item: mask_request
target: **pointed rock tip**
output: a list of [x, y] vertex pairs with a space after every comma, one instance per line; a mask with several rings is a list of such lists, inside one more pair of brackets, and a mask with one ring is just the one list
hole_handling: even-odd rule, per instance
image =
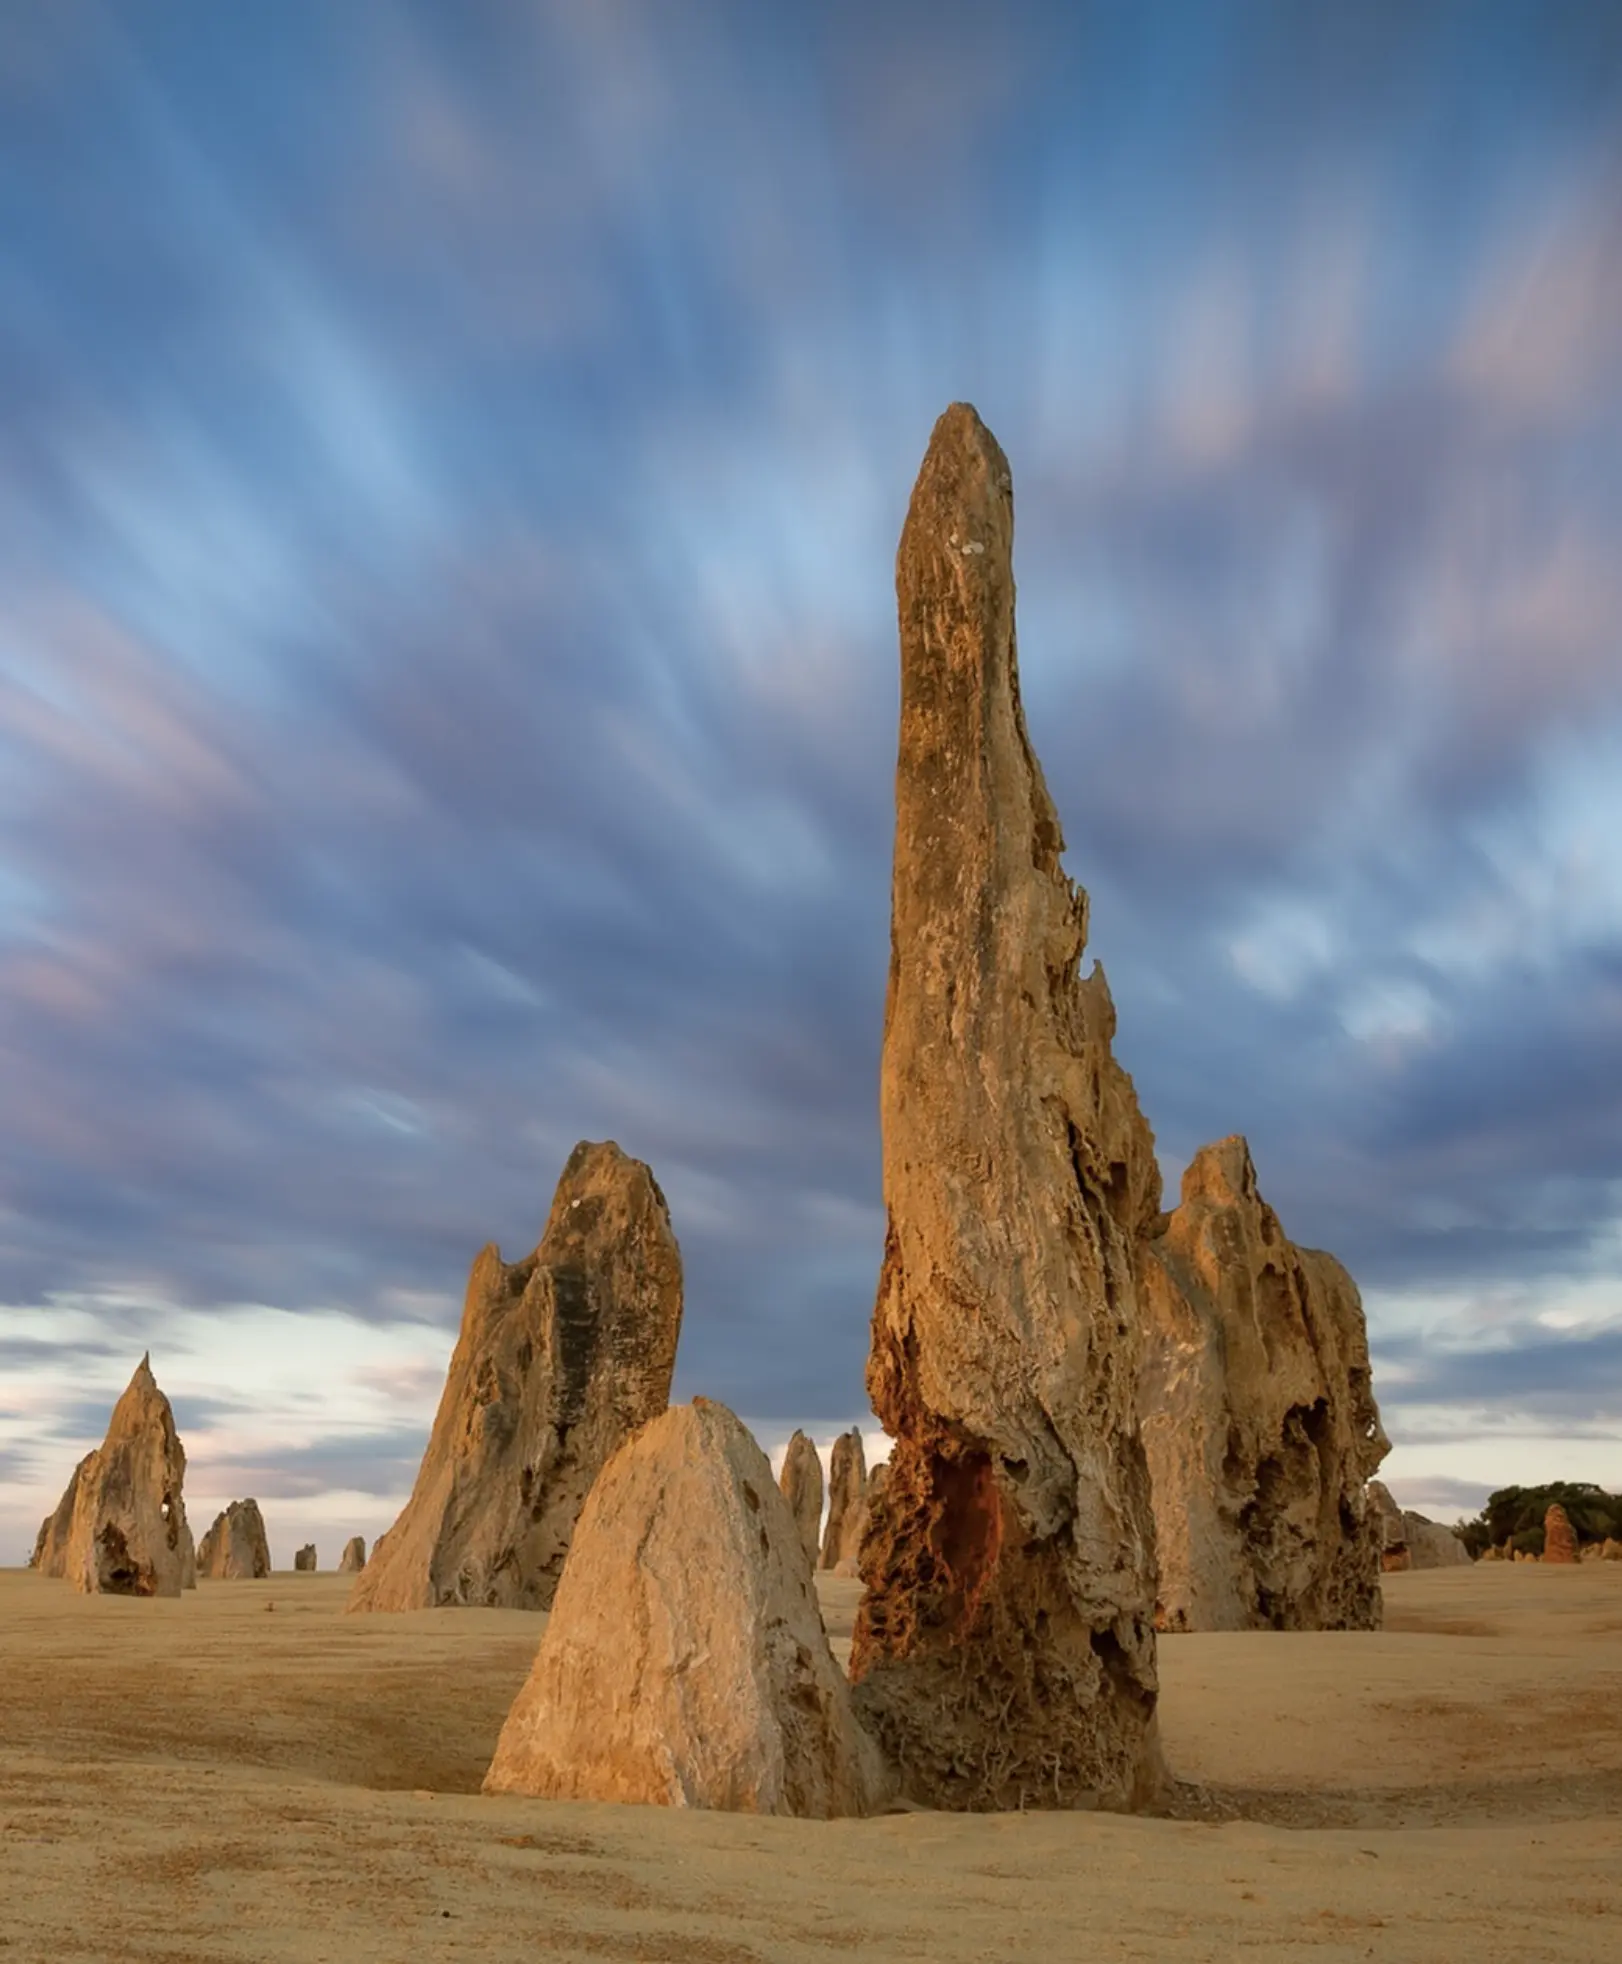
[[954, 403], [938, 418], [915, 483], [901, 546], [904, 555], [909, 535], [932, 535], [966, 558], [996, 565], [1007, 557], [1012, 531], [1012, 476], [1007, 459], [995, 437], [969, 403]]
[[1201, 1146], [1189, 1162], [1181, 1181], [1181, 1197], [1184, 1202], [1201, 1197], [1216, 1201], [1258, 1197], [1255, 1168], [1245, 1134], [1232, 1134]]

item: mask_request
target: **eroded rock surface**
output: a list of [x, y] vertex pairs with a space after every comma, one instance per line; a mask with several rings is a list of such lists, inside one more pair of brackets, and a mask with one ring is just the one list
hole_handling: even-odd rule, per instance
[[859, 1554], [866, 1521], [865, 1497], [866, 1475], [864, 1446], [860, 1429], [854, 1428], [837, 1438], [831, 1450], [828, 1486], [828, 1515], [822, 1541], [819, 1564], [822, 1569], [837, 1571], [841, 1562], [854, 1563]]
[[550, 1607], [581, 1506], [601, 1466], [633, 1430], [667, 1408], [682, 1311], [681, 1263], [665, 1200], [649, 1169], [613, 1144], [580, 1143], [565, 1165], [541, 1242], [532, 1255], [510, 1266], [489, 1246], [473, 1264], [461, 1327], [435, 1423], [411, 1498], [395, 1525], [377, 1542], [347, 1606], [350, 1610], [404, 1610], [448, 1604], [544, 1609]]
[[794, 1518], [809, 1559], [815, 1566], [820, 1538], [824, 1485], [821, 1463], [814, 1444], [804, 1432], [797, 1429], [789, 1440], [780, 1477], [780, 1488]]
[[604, 1467], [584, 1507], [532, 1671], [506, 1719], [483, 1790], [548, 1798], [633, 1802], [822, 1818], [871, 1812], [885, 1794], [882, 1764], [854, 1718], [848, 1687], [828, 1647], [801, 1534], [755, 1440], [726, 1408], [702, 1399], [667, 1411], [640, 1430]]
[[306, 1544], [294, 1553], [294, 1572], [315, 1572], [317, 1568], [317, 1547], [313, 1544]]
[[1172, 1630], [1371, 1629], [1380, 1626], [1380, 1568], [1407, 1566], [1401, 1513], [1385, 1494], [1386, 1523], [1365, 1489], [1388, 1448], [1372, 1392], [1365, 1320], [1356, 1286], [1332, 1256], [1294, 1246], [1260, 1193], [1247, 1143], [1237, 1135], [1200, 1149], [1184, 1175], [1180, 1204], [1144, 1246], [1141, 1296], [1146, 1326], [1138, 1405], [1153, 1487], [1160, 1566], [1159, 1619]]
[[1565, 1510], [1559, 1503], [1553, 1503], [1546, 1511], [1544, 1527], [1545, 1534], [1542, 1560], [1547, 1564], [1568, 1565], [1578, 1562], [1578, 1546], [1576, 1536]]
[[232, 1502], [216, 1518], [198, 1548], [198, 1565], [205, 1579], [263, 1579], [271, 1575], [271, 1561], [264, 1521], [256, 1499], [250, 1498]]
[[1414, 1569], [1426, 1569], [1471, 1565], [1471, 1557], [1462, 1540], [1450, 1529], [1410, 1510], [1404, 1510], [1403, 1517], [1405, 1543]]
[[115, 1406], [103, 1444], [80, 1462], [56, 1511], [44, 1529], [36, 1551], [42, 1572], [64, 1576], [79, 1592], [144, 1596], [178, 1596], [188, 1582], [188, 1564], [195, 1580], [195, 1557], [183, 1502], [185, 1458], [169, 1402], [156, 1383], [146, 1355]]
[[1063, 834], [1024, 726], [1015, 650], [1012, 489], [1007, 459], [971, 407], [955, 404], [938, 421], [914, 490], [897, 558], [901, 694], [891, 952], [881, 1082], [886, 1240], [866, 1379], [873, 1408], [895, 1441], [884, 1500], [872, 1512], [860, 1562], [866, 1590], [852, 1642], [858, 1705], [917, 1801], [956, 1808], [1137, 1804], [1158, 1789], [1152, 1510], [1134, 1406], [1139, 1337], [1134, 1250], [1159, 1211], [1159, 1182], [1151, 1134], [1110, 1047], [1116, 1019], [1102, 971], [1077, 974], [1087, 935], [1087, 898], [1062, 870]]
[[94, 1453], [85, 1455], [76, 1466], [54, 1511], [42, 1521], [29, 1565], [43, 1575], [59, 1578], [65, 1577], [67, 1551], [80, 1480], [94, 1457]]
[[338, 1568], [340, 1573], [359, 1573], [365, 1568], [367, 1559], [365, 1540], [362, 1536], [355, 1535], [346, 1543], [339, 1559]]

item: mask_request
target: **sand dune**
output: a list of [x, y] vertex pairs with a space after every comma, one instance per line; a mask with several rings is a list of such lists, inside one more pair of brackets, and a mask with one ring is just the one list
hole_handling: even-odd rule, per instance
[[[179, 1602], [86, 1598], [27, 1572], [0, 1571], [0, 1951], [22, 1960], [426, 1960], [617, 1959], [682, 1964], [821, 1959], [1160, 1959], [1600, 1960], [1616, 1956], [1622, 1919], [1622, 1568], [1496, 1567], [1387, 1576], [1384, 1634], [1178, 1637], [1161, 1644], [1164, 1740], [1195, 1819], [1130, 1819], [1092, 1814], [967, 1817], [914, 1813], [827, 1824], [482, 1798], [474, 1791], [532, 1656], [541, 1620], [524, 1612], [437, 1611], [343, 1619], [348, 1577], [318, 1575], [208, 1584]], [[821, 1578], [835, 1647], [847, 1641], [856, 1585]]]

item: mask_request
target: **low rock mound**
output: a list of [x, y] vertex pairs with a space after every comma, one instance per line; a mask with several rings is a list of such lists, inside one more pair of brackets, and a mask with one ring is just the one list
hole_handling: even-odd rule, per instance
[[200, 1544], [197, 1559], [201, 1573], [208, 1579], [265, 1579], [271, 1574], [271, 1561], [264, 1521], [257, 1501], [251, 1497], [230, 1503], [217, 1517]]
[[857, 1725], [847, 1685], [828, 1647], [801, 1535], [755, 1440], [726, 1407], [702, 1399], [667, 1411], [639, 1431], [603, 1468], [582, 1513], [532, 1671], [504, 1725], [483, 1790], [548, 1798], [632, 1802], [821, 1818], [869, 1813], [882, 1801], [886, 1782], [876, 1750]]

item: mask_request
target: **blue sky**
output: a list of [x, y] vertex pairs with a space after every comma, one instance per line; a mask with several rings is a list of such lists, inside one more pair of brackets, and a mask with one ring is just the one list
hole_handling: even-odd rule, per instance
[[1013, 461], [1025, 700], [1170, 1188], [1201, 1141], [1240, 1129], [1290, 1234], [1342, 1256], [1365, 1289], [1398, 1495], [1443, 1513], [1512, 1478], [1622, 1476], [1622, 11], [1594, 5], [1141, 5], [93, 5], [0, 3], [0, 1304], [0, 1547], [22, 1547], [148, 1344], [191, 1451], [194, 1513], [256, 1491], [279, 1546], [387, 1525], [421, 1451], [474, 1252], [529, 1250], [573, 1141], [609, 1135], [652, 1164], [670, 1199], [689, 1278], [678, 1392], [724, 1397], [772, 1444], [865, 1418], [861, 1373], [881, 1242], [876, 1085], [885, 968], [896, 701], [893, 547], [931, 422], [951, 399], [974, 401]]

